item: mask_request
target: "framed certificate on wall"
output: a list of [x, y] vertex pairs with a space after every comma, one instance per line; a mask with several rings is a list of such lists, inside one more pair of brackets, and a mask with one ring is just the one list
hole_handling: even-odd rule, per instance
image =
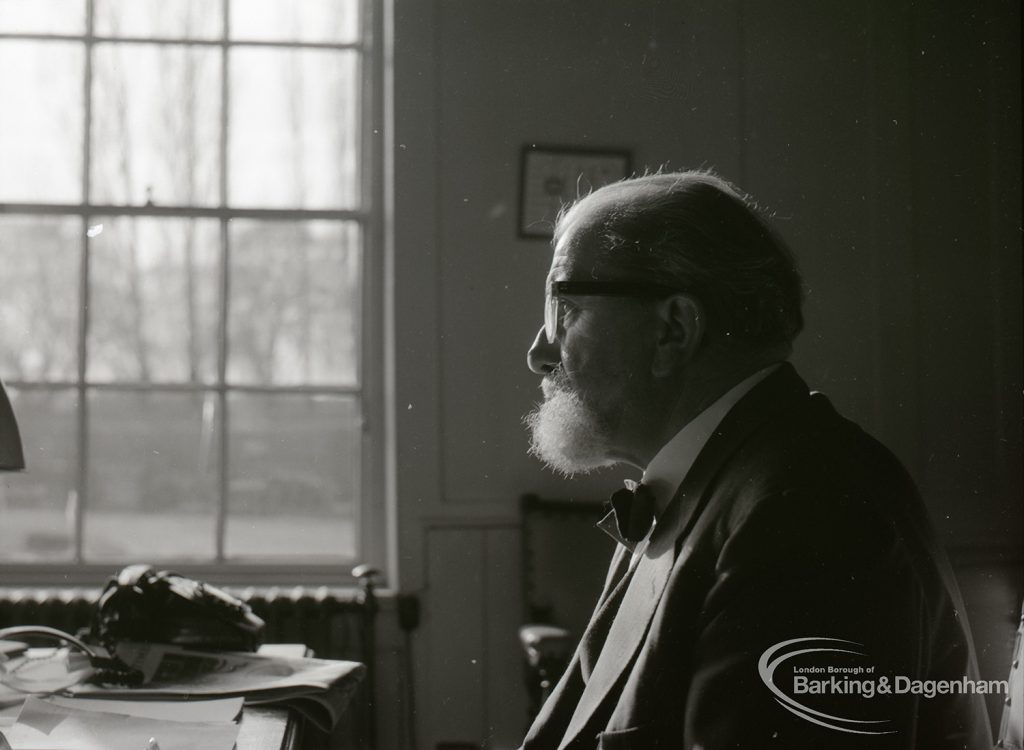
[[530, 145], [522, 151], [519, 232], [520, 237], [550, 239], [558, 213], [563, 206], [603, 186], [629, 176], [631, 158], [629, 151], [614, 149], [591, 150], [568, 147], [543, 147]]

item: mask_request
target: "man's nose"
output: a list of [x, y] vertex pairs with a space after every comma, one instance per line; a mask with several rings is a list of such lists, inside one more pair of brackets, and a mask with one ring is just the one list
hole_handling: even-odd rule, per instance
[[539, 375], [546, 375], [555, 369], [560, 364], [560, 346], [558, 342], [552, 343], [548, 342], [544, 327], [542, 326], [528, 352], [527, 359], [529, 367], [533, 372]]

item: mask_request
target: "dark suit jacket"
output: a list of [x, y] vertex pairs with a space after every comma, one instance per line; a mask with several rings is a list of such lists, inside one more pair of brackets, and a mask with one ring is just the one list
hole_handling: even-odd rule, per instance
[[[978, 677], [962, 602], [945, 554], [938, 545], [913, 482], [892, 454], [852, 423], [839, 416], [824, 396], [810, 393], [788, 362], [761, 382], [733, 408], [709, 440], [658, 523], [616, 609], [592, 619], [588, 631], [607, 633], [598, 661], [581, 659], [587, 636], [523, 742], [525, 750], [573, 748], [758, 748], [918, 748], [933, 750], [992, 747], [983, 701], [976, 695], [852, 695], [796, 696], [792, 704], [770, 691], [758, 662], [773, 645], [800, 638], [818, 638], [783, 648], [835, 644], [839, 651], [810, 653], [780, 664], [772, 680], [793, 698], [792, 664], [872, 666], [876, 677], [942, 680]], [[610, 569], [621, 572], [628, 553], [620, 545]], [[609, 596], [618, 574], [610, 572], [601, 600]]]

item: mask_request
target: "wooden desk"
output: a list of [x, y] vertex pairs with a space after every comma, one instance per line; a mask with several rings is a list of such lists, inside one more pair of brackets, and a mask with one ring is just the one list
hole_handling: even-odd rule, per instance
[[[236, 750], [299, 750], [301, 746], [301, 719], [295, 713], [283, 708], [273, 707], [254, 706], [243, 708]], [[304, 644], [262, 644], [258, 653], [289, 658], [300, 658], [313, 655]]]
[[292, 712], [285, 708], [253, 706], [243, 708], [236, 748], [240, 750], [300, 750], [301, 720]]

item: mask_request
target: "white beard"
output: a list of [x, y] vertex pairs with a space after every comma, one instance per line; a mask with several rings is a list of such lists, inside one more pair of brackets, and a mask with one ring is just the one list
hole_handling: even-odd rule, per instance
[[547, 465], [551, 469], [568, 477], [578, 473], [586, 473], [615, 462], [609, 458], [608, 452], [610, 445], [609, 427], [596, 410], [584, 403], [578, 394], [563, 383], [558, 382], [558, 374], [542, 382], [545, 400], [523, 419], [531, 433], [529, 452]]

